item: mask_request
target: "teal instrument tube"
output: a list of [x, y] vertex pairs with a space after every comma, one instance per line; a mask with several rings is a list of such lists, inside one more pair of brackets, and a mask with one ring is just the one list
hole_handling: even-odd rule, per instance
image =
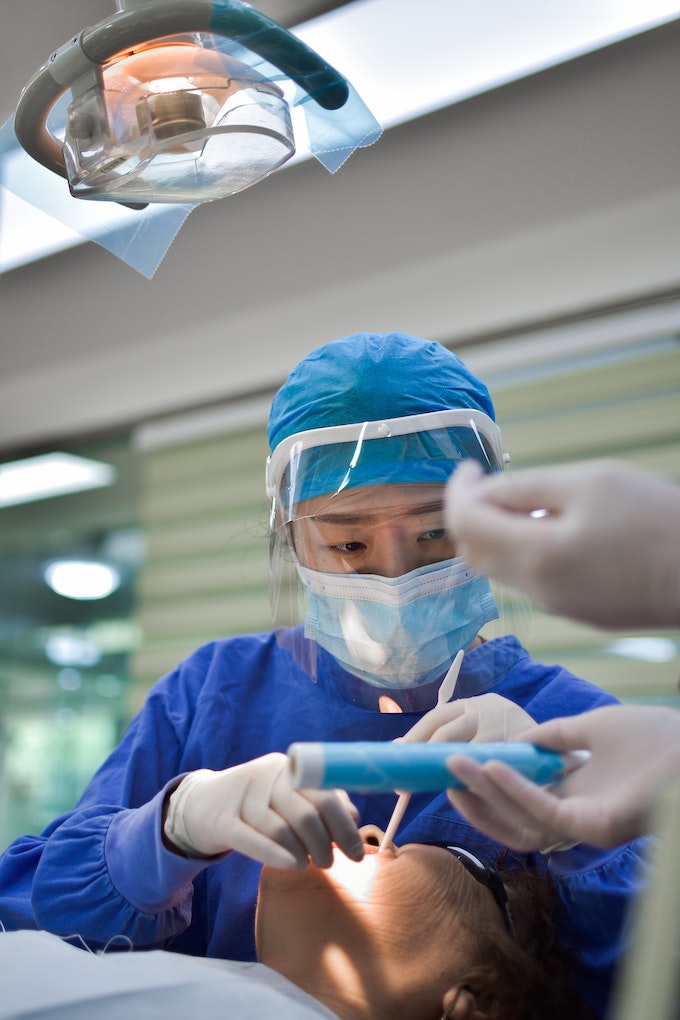
[[361, 742], [293, 743], [288, 749], [294, 788], [336, 788], [358, 792], [431, 792], [462, 786], [461, 782], [448, 771], [445, 761], [455, 754], [461, 754], [481, 762], [493, 759], [505, 762], [536, 783], [547, 784], [554, 782], [581, 761], [574, 755], [565, 755], [526, 743], [425, 743], [397, 742]]

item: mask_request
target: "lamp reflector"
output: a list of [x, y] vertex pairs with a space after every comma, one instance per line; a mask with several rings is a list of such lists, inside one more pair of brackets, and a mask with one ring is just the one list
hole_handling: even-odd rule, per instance
[[279, 86], [230, 56], [179, 37], [163, 39], [132, 54], [114, 58], [104, 68], [89, 71], [73, 86], [73, 99], [68, 108], [63, 152], [70, 190], [75, 197], [130, 202], [190, 202], [214, 200], [245, 189], [277, 169], [296, 152], [289, 106]]

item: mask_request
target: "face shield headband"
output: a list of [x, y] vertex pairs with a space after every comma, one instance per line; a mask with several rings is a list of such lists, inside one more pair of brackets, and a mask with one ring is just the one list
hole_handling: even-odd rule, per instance
[[329, 499], [346, 489], [387, 484], [445, 484], [459, 462], [473, 457], [489, 473], [502, 471], [509, 458], [504, 449], [500, 429], [485, 413], [473, 409], [455, 409], [391, 419], [316, 429], [289, 436], [278, 445], [268, 460], [266, 482], [271, 511], [270, 523], [273, 531], [299, 517], [298, 506], [307, 500], [326, 495]]

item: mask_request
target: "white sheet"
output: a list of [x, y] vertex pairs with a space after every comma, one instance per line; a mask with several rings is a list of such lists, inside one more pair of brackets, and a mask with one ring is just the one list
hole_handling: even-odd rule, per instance
[[124, 1020], [183, 1020], [196, 1016], [204, 1020], [256, 1020], [269, 1016], [282, 1020], [337, 1020], [336, 1015], [271, 969], [260, 964], [212, 960], [155, 950], [146, 952], [110, 951], [101, 955], [95, 955], [45, 932], [0, 932], [0, 1020], [17, 1020], [25, 1018], [52, 1020]]

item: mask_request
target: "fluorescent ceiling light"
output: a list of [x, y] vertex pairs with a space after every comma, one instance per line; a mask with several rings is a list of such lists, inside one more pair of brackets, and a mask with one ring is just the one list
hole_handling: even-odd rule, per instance
[[[346, 76], [383, 127], [391, 127], [582, 55], [680, 17], [680, 0], [572, 0], [567, 4], [548, 4], [543, 0], [478, 0], [467, 4], [433, 0], [356, 0], [291, 30]], [[0, 231], [0, 273], [84, 241], [82, 237], [36, 209], [28, 213], [21, 200], [1, 188], [2, 224]], [[112, 203], [84, 203], [90, 216], [95, 212], [108, 227], [134, 219], [135, 212]], [[2, 159], [21, 158], [30, 174], [32, 159], [17, 146]], [[301, 147], [283, 169], [311, 155]], [[296, 137], [304, 137], [304, 127], [295, 120], [300, 111], [292, 111]], [[71, 201], [64, 180], [55, 175], [55, 186]]]
[[112, 465], [65, 453], [54, 452], [0, 465], [0, 508], [110, 485], [115, 481], [116, 472]]
[[467, 3], [437, 0], [358, 0], [292, 30], [351, 81], [366, 104], [385, 129], [593, 51], [680, 17], [679, 0], [576, 0], [560, 4], [536, 0], [476, 0]]
[[605, 652], [645, 662], [672, 662], [678, 654], [678, 649], [674, 640], [670, 638], [656, 637], [631, 637], [614, 640], [604, 648]]
[[121, 579], [120, 574], [115, 568], [103, 563], [91, 561], [62, 560], [53, 562], [47, 566], [44, 573], [45, 581], [54, 592], [65, 597], [77, 600], [99, 600], [107, 597], [119, 588]]

